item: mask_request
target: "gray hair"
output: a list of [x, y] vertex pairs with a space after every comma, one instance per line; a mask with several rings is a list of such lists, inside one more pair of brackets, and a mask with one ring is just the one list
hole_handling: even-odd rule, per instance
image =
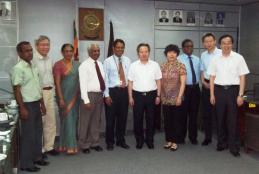
[[36, 40], [35, 38], [35, 45], [36, 45], [40, 44], [38, 43], [44, 40], [48, 40], [50, 43], [50, 41], [49, 37], [48, 37], [44, 35], [40, 35]]
[[95, 43], [90, 44], [87, 48], [88, 54], [89, 54], [94, 47], [99, 48], [100, 50], [99, 44]]

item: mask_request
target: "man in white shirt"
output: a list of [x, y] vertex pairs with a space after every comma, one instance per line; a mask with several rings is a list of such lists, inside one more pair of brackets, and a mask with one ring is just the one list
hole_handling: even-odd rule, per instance
[[80, 111], [79, 126], [79, 145], [83, 152], [87, 154], [90, 153], [90, 148], [98, 152], [104, 150], [99, 146], [100, 133], [101, 119], [101, 115], [103, 108], [103, 93], [105, 89], [105, 85], [104, 78], [105, 76], [102, 63], [97, 60], [100, 55], [100, 49], [98, 44], [92, 44], [88, 47], [88, 51], [89, 57], [79, 66], [79, 75], [80, 87], [82, 102]]
[[129, 147], [126, 143], [124, 136], [125, 136], [126, 127], [128, 111], [128, 91], [127, 84], [128, 86], [127, 80], [128, 72], [131, 62], [129, 58], [123, 55], [124, 51], [125, 45], [124, 41], [120, 39], [116, 39], [113, 43], [113, 55], [105, 59], [104, 63], [105, 79], [106, 85], [106, 89], [104, 93], [105, 94], [106, 112], [106, 133], [105, 139], [106, 137], [107, 150], [113, 150], [114, 140], [116, 134], [116, 145], [121, 147], [125, 149], [129, 149]]
[[212, 106], [210, 102], [210, 91], [209, 86], [210, 86], [209, 82], [209, 78], [210, 78], [207, 72], [208, 68], [209, 65], [213, 57], [217, 56], [221, 54], [221, 50], [216, 47], [216, 40], [215, 36], [211, 33], [206, 33], [202, 38], [203, 45], [206, 50], [201, 55], [201, 73], [202, 91], [201, 95], [202, 103], [202, 114], [204, 131], [205, 137], [203, 142], [202, 143], [203, 147], [209, 145], [212, 141], [212, 130], [213, 126], [212, 122], [213, 122], [214, 111]]
[[39, 71], [40, 83], [41, 84], [43, 97], [46, 109], [46, 114], [44, 118], [43, 116], [43, 150], [47, 154], [54, 155], [54, 156], [59, 154], [54, 148], [55, 139], [56, 135], [56, 124], [55, 103], [55, 98], [54, 100], [55, 94], [54, 83], [52, 69], [53, 65], [53, 61], [52, 60], [48, 55], [50, 48], [50, 40], [47, 36], [41, 35], [35, 41], [35, 46], [36, 50], [34, 55], [33, 62], [37, 67]]
[[[149, 60], [150, 50], [150, 46], [144, 43], [138, 44], [137, 51], [139, 59], [131, 64], [129, 71], [128, 78], [128, 82], [129, 104], [133, 106], [134, 128], [134, 132], [136, 140], [136, 148], [141, 149], [145, 140], [147, 145], [150, 150], [154, 148], [153, 140], [154, 134], [154, 113], [155, 105], [158, 105], [160, 103], [161, 83], [162, 74], [159, 65], [155, 61]], [[144, 137], [143, 126], [143, 122], [144, 114], [146, 119], [146, 126], [145, 139]]]
[[224, 141], [224, 128], [225, 120], [227, 125], [228, 135], [229, 149], [231, 154], [236, 157], [240, 156], [239, 149], [239, 142], [236, 141], [239, 139], [238, 126], [238, 106], [240, 106], [244, 103], [243, 97], [245, 86], [245, 75], [249, 73], [247, 65], [242, 55], [232, 51], [234, 40], [231, 35], [225, 34], [219, 39], [219, 43], [222, 50], [222, 54], [213, 58], [210, 64], [208, 69], [208, 73], [210, 76], [210, 101], [213, 106], [214, 104], [216, 109], [218, 132], [218, 136], [217, 151], [221, 151], [225, 149], [226, 145]]

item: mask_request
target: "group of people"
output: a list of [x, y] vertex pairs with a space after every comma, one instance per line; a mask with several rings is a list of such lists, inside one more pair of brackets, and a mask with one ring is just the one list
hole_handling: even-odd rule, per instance
[[[33, 172], [40, 171], [38, 165], [45, 166], [49, 164], [44, 154], [55, 155], [64, 152], [68, 154], [76, 154], [79, 149], [86, 154], [94, 150], [99, 152], [103, 150], [100, 143], [101, 116], [105, 107], [106, 128], [105, 135], [106, 149], [112, 151], [115, 145], [125, 149], [131, 148], [126, 142], [125, 135], [129, 106], [133, 107], [134, 132], [137, 149], [142, 149], [145, 142], [149, 149], [154, 149], [155, 115], [155, 106], [161, 104], [164, 118], [165, 140], [164, 148], [174, 151], [178, 149], [178, 144], [184, 144], [187, 134], [191, 143], [197, 146], [197, 120], [200, 98], [203, 106], [203, 121], [205, 136], [202, 146], [212, 143], [212, 121], [215, 114], [217, 123], [217, 150], [221, 151], [229, 147], [230, 152], [235, 156], [239, 156], [239, 150], [237, 125], [237, 107], [243, 104], [243, 97], [245, 85], [245, 76], [249, 71], [243, 57], [232, 50], [234, 42], [232, 35], [224, 35], [218, 40], [221, 50], [216, 47], [216, 37], [210, 32], [201, 37], [206, 51], [202, 53], [201, 58], [193, 55], [193, 40], [185, 39], [182, 43], [183, 54], [180, 55], [180, 48], [172, 43], [165, 47], [164, 53], [166, 60], [161, 66], [156, 62], [150, 59], [150, 46], [146, 43], [140, 43], [137, 47], [138, 60], [132, 63], [130, 59], [124, 55], [125, 43], [122, 39], [116, 39], [113, 43], [113, 55], [105, 59], [103, 63], [98, 60], [100, 53], [100, 48], [98, 44], [90, 44], [87, 49], [89, 57], [81, 63], [73, 60], [74, 50], [72, 44], [64, 44], [61, 48], [62, 59], [58, 61], [53, 65], [52, 60], [48, 55], [50, 48], [50, 39], [46, 36], [40, 36], [35, 42], [36, 49], [34, 55], [31, 44], [24, 40], [17, 45], [17, 52], [20, 58], [19, 62], [12, 68], [11, 77], [15, 97], [19, 106], [21, 127], [20, 140], [20, 162], [22, 170]], [[60, 123], [60, 134], [58, 143], [55, 147], [56, 128], [55, 101], [58, 103]], [[203, 85], [201, 91], [199, 84]], [[145, 117], [145, 130], [143, 125]]]

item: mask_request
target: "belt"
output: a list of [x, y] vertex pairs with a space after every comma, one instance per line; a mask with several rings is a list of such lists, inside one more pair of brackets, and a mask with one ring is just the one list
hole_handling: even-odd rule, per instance
[[194, 84], [190, 85], [186, 85], [186, 87], [195, 87], [200, 85], [198, 84]]
[[54, 87], [48, 86], [50, 87], [43, 87], [43, 90], [50, 90]]
[[112, 89], [125, 90], [129, 88], [126, 87], [111, 87], [113, 88], [108, 88], [112, 90]]
[[39, 100], [37, 101], [27, 102], [23, 102], [26, 104], [30, 104], [39, 103], [41, 101]]
[[239, 87], [239, 85], [219, 85], [215, 84], [215, 87], [220, 88], [226, 90], [233, 88]]
[[150, 95], [148, 94], [156, 93], [156, 90], [144, 92], [135, 91], [133, 90], [134, 93], [139, 94], [145, 96]]

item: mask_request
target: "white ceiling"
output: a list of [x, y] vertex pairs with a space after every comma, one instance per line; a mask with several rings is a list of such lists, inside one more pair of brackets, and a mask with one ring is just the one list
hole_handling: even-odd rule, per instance
[[220, 4], [235, 5], [244, 5], [256, 2], [259, 2], [259, 0], [154, 0], [157, 1], [164, 1], [179, 2], [195, 3], [201, 3], [216, 4]]

